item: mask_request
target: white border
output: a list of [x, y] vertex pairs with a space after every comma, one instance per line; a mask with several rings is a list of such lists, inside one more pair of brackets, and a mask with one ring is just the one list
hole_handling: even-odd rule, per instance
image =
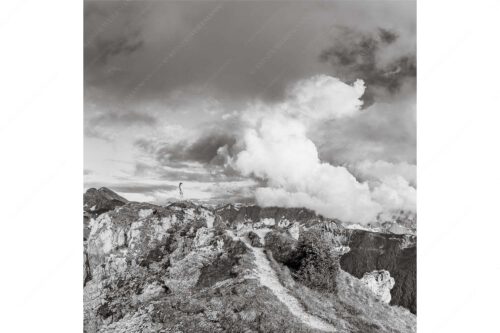
[[417, 303], [418, 321], [418, 332], [497, 332], [500, 292], [498, 279], [500, 268], [498, 195], [500, 166], [499, 159], [499, 94], [498, 84], [500, 55], [498, 41], [500, 3], [493, 1], [419, 1], [418, 6], [418, 161], [418, 299]]
[[83, 271], [82, 263], [83, 119], [83, 79], [82, 72], [83, 1], [61, 1], [11, 0], [0, 3], [0, 38], [2, 45], [0, 56], [0, 92], [1, 198], [0, 284], [1, 288], [0, 332], [83, 332], [82, 284]]

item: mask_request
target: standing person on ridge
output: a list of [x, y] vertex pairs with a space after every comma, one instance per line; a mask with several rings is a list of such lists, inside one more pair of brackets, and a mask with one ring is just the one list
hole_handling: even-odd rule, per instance
[[183, 200], [183, 194], [182, 187], [181, 187], [183, 183], [181, 181], [179, 184], [179, 192], [181, 200]]

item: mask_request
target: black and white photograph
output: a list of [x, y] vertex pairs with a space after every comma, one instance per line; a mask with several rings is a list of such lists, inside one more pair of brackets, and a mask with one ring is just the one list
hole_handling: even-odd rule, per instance
[[0, 2], [1, 75], [0, 140], [0, 202], [2, 211], [0, 332], [169, 333], [426, 333], [497, 332], [500, 265], [498, 245], [499, 134], [498, 87], [500, 48], [497, 44], [499, 1], [355, 0], [22, 0]]
[[84, 16], [84, 319], [84, 332], [416, 332], [416, 272], [417, 217], [416, 210], [416, 9], [413, 1], [300, 1], [294, 2], [272, 1], [183, 1], [85, 1]]

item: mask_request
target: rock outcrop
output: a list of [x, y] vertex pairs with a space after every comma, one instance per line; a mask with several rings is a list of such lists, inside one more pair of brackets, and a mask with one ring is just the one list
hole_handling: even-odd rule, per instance
[[380, 270], [367, 273], [365, 273], [361, 279], [361, 282], [370, 290], [382, 301], [386, 303], [390, 303], [391, 298], [390, 290], [393, 288], [395, 283], [394, 278], [391, 277], [389, 272], [384, 270]]

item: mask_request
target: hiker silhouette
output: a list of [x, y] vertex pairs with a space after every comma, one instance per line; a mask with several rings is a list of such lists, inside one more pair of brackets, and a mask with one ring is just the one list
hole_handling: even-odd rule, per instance
[[179, 185], [179, 192], [181, 200], [183, 199], [183, 197], [182, 184], [184, 183], [180, 182]]

